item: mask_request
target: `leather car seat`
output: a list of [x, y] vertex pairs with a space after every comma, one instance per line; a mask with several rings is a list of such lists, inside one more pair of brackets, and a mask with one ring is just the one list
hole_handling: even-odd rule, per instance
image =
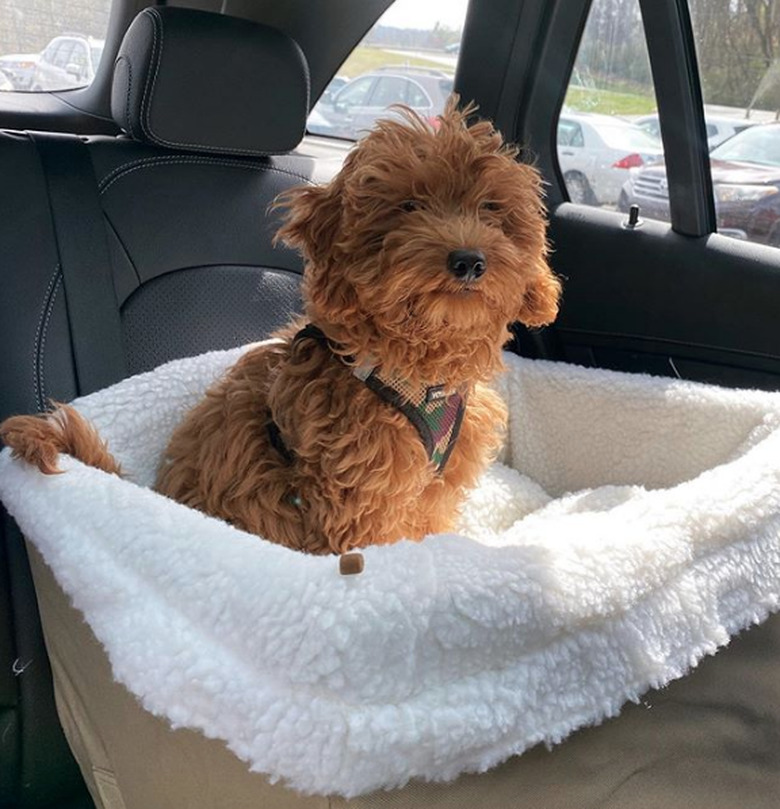
[[[112, 114], [125, 134], [75, 139], [12, 131], [0, 131], [0, 171], [6, 191], [0, 199], [0, 243], [4, 287], [0, 305], [0, 417], [44, 409], [49, 399], [64, 401], [167, 360], [262, 339], [300, 307], [300, 259], [291, 251], [271, 245], [277, 223], [268, 206], [284, 189], [310, 181], [314, 160], [289, 154], [303, 138], [309, 99], [307, 60], [293, 39], [275, 29], [243, 20], [187, 9], [161, 7], [144, 9], [128, 30], [114, 67]], [[83, 790], [56, 716], [49, 667], [23, 538], [7, 513], [2, 514], [0, 570], [0, 807], [62, 806]], [[79, 223], [100, 224], [91, 243]], [[103, 276], [93, 280], [85, 275], [85, 266]], [[86, 164], [71, 159], [69, 155], [86, 153]]]

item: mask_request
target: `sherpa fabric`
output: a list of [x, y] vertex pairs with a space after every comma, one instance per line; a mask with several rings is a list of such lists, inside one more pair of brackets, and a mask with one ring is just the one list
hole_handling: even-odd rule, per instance
[[576, 728], [602, 721], [648, 689], [677, 678], [740, 631], [778, 608], [780, 580], [780, 399], [776, 395], [508, 358], [502, 386], [512, 414], [504, 465], [494, 464], [468, 500], [459, 533], [364, 550], [366, 569], [360, 576], [340, 577], [336, 558], [306, 556], [275, 545], [172, 502], [149, 490], [158, 458], [176, 422], [240, 351], [234, 350], [174, 362], [76, 402], [109, 441], [128, 474], [124, 481], [66, 458], [62, 475], [49, 477], [0, 454], [0, 495], [107, 651], [115, 675], [151, 712], [221, 740], [251, 768], [308, 793], [355, 795], [421, 778], [445, 781], [465, 771], [482, 771], [538, 742], [558, 743]]

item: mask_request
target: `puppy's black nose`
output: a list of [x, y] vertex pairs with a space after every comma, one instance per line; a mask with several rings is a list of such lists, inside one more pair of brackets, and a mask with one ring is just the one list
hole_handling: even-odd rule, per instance
[[486, 260], [484, 254], [481, 250], [469, 249], [458, 249], [449, 253], [447, 261], [447, 265], [450, 272], [458, 279], [467, 282], [471, 282], [480, 278], [484, 273], [486, 269]]

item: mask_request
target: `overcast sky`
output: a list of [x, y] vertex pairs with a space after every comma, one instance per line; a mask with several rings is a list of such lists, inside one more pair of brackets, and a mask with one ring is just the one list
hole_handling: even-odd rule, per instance
[[463, 25], [468, 0], [396, 0], [380, 20], [380, 24], [396, 27], [424, 29], [432, 29], [437, 22], [451, 28], [460, 29]]

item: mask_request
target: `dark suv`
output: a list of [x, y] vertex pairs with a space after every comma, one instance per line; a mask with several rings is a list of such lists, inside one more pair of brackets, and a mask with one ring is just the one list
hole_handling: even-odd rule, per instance
[[[780, 122], [752, 127], [733, 136], [710, 152], [713, 187], [719, 233], [780, 247]], [[626, 211], [632, 203], [639, 204], [642, 216], [669, 221], [669, 195], [665, 164], [659, 163], [636, 171], [623, 186], [618, 204], [619, 210]]]

